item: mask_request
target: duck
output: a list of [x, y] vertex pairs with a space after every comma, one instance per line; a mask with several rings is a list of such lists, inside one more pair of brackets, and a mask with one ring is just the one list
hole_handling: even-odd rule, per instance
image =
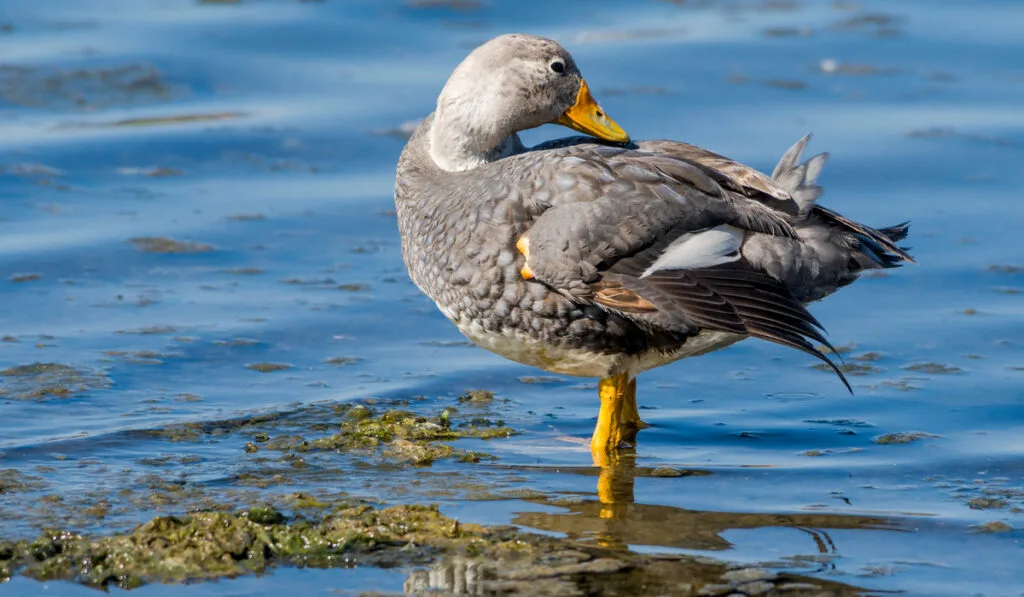
[[[403, 259], [411, 279], [469, 341], [502, 357], [561, 375], [597, 378], [599, 410], [590, 448], [596, 464], [635, 445], [637, 432], [647, 426], [638, 414], [636, 376], [651, 369], [725, 348], [746, 338], [758, 338], [796, 349], [824, 361], [851, 390], [821, 325], [806, 306], [855, 281], [861, 273], [915, 261], [898, 243], [908, 235], [908, 223], [874, 229], [817, 204], [823, 188], [816, 183], [829, 154], [801, 158], [811, 136], [804, 137], [784, 153], [771, 175], [692, 144], [669, 140], [634, 141], [597, 103], [571, 54], [555, 40], [527, 34], [506, 34], [490, 40], [473, 50], [451, 73], [431, 113], [415, 129], [398, 159], [394, 195]], [[553, 122], [583, 134], [526, 147], [517, 133]]]

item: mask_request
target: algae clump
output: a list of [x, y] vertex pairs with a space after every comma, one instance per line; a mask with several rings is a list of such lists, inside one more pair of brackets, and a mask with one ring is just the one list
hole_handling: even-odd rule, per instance
[[413, 412], [395, 409], [386, 411], [378, 415], [364, 405], [355, 405], [340, 422], [338, 432], [328, 436], [308, 441], [296, 437], [294, 441], [276, 445], [272, 440], [266, 447], [273, 449], [290, 449], [298, 451], [329, 451], [375, 450], [379, 448], [383, 457], [414, 465], [425, 466], [439, 459], [455, 457], [468, 462], [478, 462], [486, 455], [458, 450], [445, 442], [463, 439], [481, 439], [506, 438], [516, 433], [502, 422], [479, 418], [464, 422], [458, 422], [451, 420], [455, 409], [447, 408], [435, 417], [426, 417]]
[[46, 530], [34, 540], [0, 544], [0, 576], [19, 572], [38, 580], [69, 580], [93, 586], [137, 587], [148, 582], [179, 582], [237, 576], [266, 570], [273, 562], [299, 563], [308, 560], [329, 561], [338, 556], [366, 556], [372, 564], [374, 552], [384, 547], [435, 546], [442, 549], [457, 539], [466, 541], [485, 532], [482, 527], [461, 524], [440, 514], [435, 506], [401, 506], [380, 510], [363, 505], [340, 508], [319, 522], [294, 521], [288, 525], [285, 516], [271, 506], [259, 506], [240, 514], [199, 512], [185, 517], [167, 516], [155, 518], [127, 534], [92, 538], [64, 530]]

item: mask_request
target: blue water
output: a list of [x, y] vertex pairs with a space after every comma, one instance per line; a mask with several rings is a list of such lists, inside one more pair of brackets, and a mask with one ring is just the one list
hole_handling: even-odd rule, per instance
[[[19, 512], [42, 493], [73, 499], [103, 484], [131, 487], [153, 471], [212, 488], [246, 467], [240, 440], [176, 444], [137, 431], [370, 397], [424, 396], [435, 411], [469, 388], [487, 388], [508, 400], [499, 409], [521, 435], [483, 446], [499, 460], [477, 465], [440, 464], [426, 473], [366, 471], [316, 486], [394, 501], [438, 501], [445, 513], [467, 521], [514, 524], [591, 541], [609, 534], [635, 549], [707, 554], [737, 562], [790, 561], [798, 569], [863, 587], [917, 595], [1024, 594], [1024, 245], [1024, 36], [1024, 4], [1011, 1], [790, 2], [491, 1], [466, 9], [393, 1], [258, 1], [218, 4], [179, 0], [6, 0], [0, 8], [0, 305], [0, 366], [62, 362], [102, 380], [73, 396], [17, 399], [7, 378], [0, 399], [0, 467], [36, 476], [46, 488], [0, 500], [0, 537], [32, 534], [34, 519]], [[592, 380], [560, 379], [528, 385], [519, 378], [544, 374], [470, 347], [406, 278], [391, 203], [394, 169], [408, 123], [428, 113], [447, 75], [472, 46], [510, 30], [554, 36], [571, 50], [602, 106], [635, 138], [675, 138], [698, 144], [769, 171], [786, 147], [808, 131], [816, 134], [810, 149], [833, 154], [822, 178], [825, 205], [873, 226], [912, 220], [910, 243], [920, 264], [861, 281], [811, 308], [850, 361], [875, 368], [852, 378], [854, 397], [804, 355], [756, 341], [646, 373], [638, 383], [643, 418], [655, 426], [641, 433], [636, 466], [695, 468], [714, 474], [696, 477], [636, 477], [633, 504], [616, 527], [586, 509], [597, 500], [586, 442], [597, 414]], [[217, 583], [243, 594], [269, 594], [292, 582], [329, 588], [331, 572], [278, 571], [267, 577]], [[158, 236], [208, 244], [213, 250], [189, 254], [142, 253], [127, 239]], [[511, 494], [507, 499], [482, 501], [446, 487], [446, 474], [481, 479]], [[105, 532], [152, 516], [154, 510], [126, 511], [90, 531]], [[880, 445], [871, 438], [900, 431], [930, 434], [907, 445]], [[199, 458], [156, 471], [139, 460], [164, 455]], [[147, 588], [142, 594], [221, 594], [198, 586]], [[268, 362], [291, 365], [287, 370], [260, 374], [245, 365]], [[828, 566], [804, 570], [800, 556], [827, 556]], [[566, 132], [546, 126], [526, 135], [535, 142]], [[337, 355], [362, 359], [344, 368], [324, 363]], [[23, 579], [11, 583], [26, 594], [42, 586]], [[977, 532], [994, 521], [1010, 526], [997, 533]], [[49, 594], [82, 592], [59, 582]], [[583, 505], [569, 506], [558, 497], [583, 496]], [[515, 499], [526, 488], [546, 499]], [[396, 494], [416, 474], [423, 484]], [[1003, 500], [979, 509], [977, 496]]]
[[[173, 597], [185, 593], [200, 597], [248, 597], [259, 595], [299, 594], [312, 596], [357, 597], [376, 591], [395, 593], [402, 591], [404, 575], [397, 571], [391, 571], [369, 568], [324, 570], [281, 568], [270, 575], [259, 577], [242, 577], [226, 581], [210, 582], [187, 586], [151, 584], [128, 591], [111, 588], [107, 593], [120, 597]], [[39, 582], [24, 578], [15, 577], [3, 588], [13, 594], [28, 595], [52, 595], [57, 594], [69, 597], [95, 597], [97, 590], [62, 582]]]

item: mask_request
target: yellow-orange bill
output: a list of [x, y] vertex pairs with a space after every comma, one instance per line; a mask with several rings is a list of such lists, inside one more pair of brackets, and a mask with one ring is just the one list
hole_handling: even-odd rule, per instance
[[630, 139], [629, 135], [602, 110], [590, 93], [586, 82], [581, 80], [581, 85], [574, 105], [569, 108], [557, 119], [557, 123], [583, 133], [608, 141], [623, 143], [628, 143]]

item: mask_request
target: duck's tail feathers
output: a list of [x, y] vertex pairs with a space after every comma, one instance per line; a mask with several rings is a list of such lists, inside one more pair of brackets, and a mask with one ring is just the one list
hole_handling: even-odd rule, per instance
[[[908, 252], [909, 248], [901, 247], [895, 244], [907, 236], [909, 229], [909, 222], [879, 230], [853, 221], [827, 208], [820, 206], [815, 206], [811, 214], [820, 218], [830, 225], [838, 227], [858, 241], [861, 249], [854, 257], [863, 268], [881, 267], [885, 268], [898, 267], [904, 262], [917, 263]], [[867, 258], [876, 265], [865, 262], [863, 258]]]
[[878, 231], [886, 236], [892, 241], [897, 242], [904, 240], [907, 236], [909, 232], [909, 221], [897, 225], [879, 229]]
[[811, 138], [809, 133], [787, 150], [773, 171], [772, 178], [790, 194], [800, 207], [801, 214], [806, 216], [814, 206], [816, 201], [823, 192], [823, 188], [815, 183], [829, 157], [829, 153], [823, 153], [813, 156], [805, 162], [800, 162], [803, 152]]
[[772, 178], [788, 191], [800, 207], [800, 214], [809, 222], [821, 222], [831, 227], [839, 228], [859, 244], [860, 250], [852, 256], [860, 269], [899, 267], [904, 261], [916, 263], [905, 247], [895, 244], [906, 238], [909, 228], [909, 222], [878, 230], [851, 220], [829, 209], [816, 204], [824, 189], [816, 181], [829, 157], [827, 153], [818, 154], [804, 162], [800, 162], [803, 152], [811, 138], [809, 133], [787, 150], [772, 173]]

